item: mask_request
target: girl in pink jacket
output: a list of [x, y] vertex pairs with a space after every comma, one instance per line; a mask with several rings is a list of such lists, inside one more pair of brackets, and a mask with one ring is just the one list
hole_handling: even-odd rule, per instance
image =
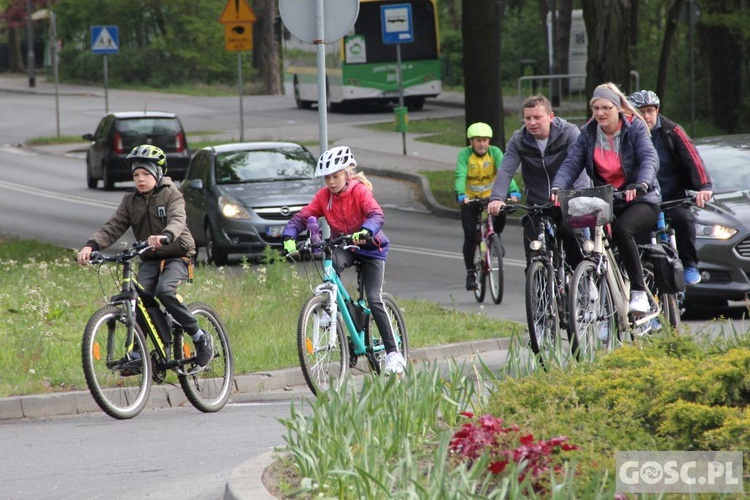
[[384, 218], [382, 209], [372, 194], [372, 185], [362, 173], [354, 173], [357, 165], [349, 146], [338, 146], [324, 152], [320, 157], [316, 166], [315, 177], [324, 177], [326, 186], [320, 189], [309, 204], [292, 217], [283, 232], [284, 249], [289, 253], [296, 251], [295, 237], [306, 229], [308, 217], [325, 217], [334, 238], [342, 234], [352, 234], [359, 247], [351, 250], [335, 249], [333, 259], [338, 274], [358, 260], [362, 262], [364, 285], [368, 303], [378, 329], [381, 333], [386, 352], [385, 373], [399, 375], [405, 371], [405, 361], [398, 349], [382, 300], [382, 287], [389, 242], [382, 229]]

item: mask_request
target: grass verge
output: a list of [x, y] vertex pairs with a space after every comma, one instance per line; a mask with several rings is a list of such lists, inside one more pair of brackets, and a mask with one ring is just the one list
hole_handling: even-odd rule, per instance
[[[10, 240], [0, 243], [0, 261], [3, 267], [3, 287], [0, 293], [0, 337], [4, 346], [0, 351], [0, 366], [10, 367], [0, 377], [0, 397], [48, 392], [86, 389], [81, 366], [80, 342], [88, 318], [115, 293], [116, 276], [111, 267], [83, 267], [75, 264], [73, 251], [31, 241]], [[270, 263], [257, 266], [243, 265], [236, 267], [198, 267], [194, 283], [179, 288], [186, 302], [204, 301], [215, 307], [227, 327], [236, 362], [236, 373], [241, 374], [298, 366], [296, 339], [297, 317], [305, 299], [311, 295], [311, 286], [319, 283], [318, 273], [312, 268], [312, 262], [297, 266], [289, 264], [280, 259], [271, 259]], [[492, 320], [483, 315], [443, 310], [431, 302], [399, 299], [407, 324], [411, 348], [415, 348], [505, 336], [522, 330], [523, 326], [513, 322]], [[354, 280], [353, 272], [345, 272], [344, 279]]]

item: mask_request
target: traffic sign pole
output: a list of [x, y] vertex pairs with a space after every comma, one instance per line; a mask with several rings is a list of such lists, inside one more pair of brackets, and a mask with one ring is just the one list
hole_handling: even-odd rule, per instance
[[318, 93], [319, 129], [319, 144], [320, 154], [323, 154], [328, 148], [327, 115], [327, 95], [325, 65], [325, 33], [324, 10], [324, 0], [316, 0], [316, 40], [314, 40], [317, 50]]
[[225, 50], [237, 52], [238, 89], [240, 122], [240, 141], [244, 143], [244, 120], [243, 97], [242, 60], [241, 55], [243, 51], [253, 50], [253, 42], [252, 37], [253, 29], [253, 24], [257, 19], [247, 0], [228, 0], [219, 18], [219, 22], [225, 25]]

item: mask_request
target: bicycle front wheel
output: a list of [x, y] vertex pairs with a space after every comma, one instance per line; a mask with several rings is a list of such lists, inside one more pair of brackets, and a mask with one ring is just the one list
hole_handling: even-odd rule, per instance
[[550, 274], [549, 269], [542, 261], [536, 260], [529, 264], [526, 276], [526, 311], [530, 340], [530, 347], [542, 364], [553, 358], [560, 345], [559, 330], [559, 319], [555, 297], [553, 293], [553, 285], [554, 276]]
[[489, 249], [488, 274], [490, 291], [494, 304], [499, 304], [503, 301], [504, 283], [504, 277], [503, 260], [501, 239], [497, 234], [493, 234], [489, 240]]
[[346, 334], [346, 329], [340, 317], [336, 318], [337, 324], [335, 337], [331, 327], [334, 320], [326, 310], [327, 302], [327, 295], [312, 296], [304, 305], [298, 320], [297, 339], [299, 360], [304, 377], [310, 389], [316, 396], [331, 389], [337, 390], [342, 386], [347, 372], [348, 360], [348, 340]]
[[592, 360], [598, 350], [611, 350], [621, 345], [621, 340], [612, 292], [609, 284], [604, 273], [597, 272], [597, 265], [591, 261], [585, 260], [578, 265], [571, 279], [569, 288], [570, 312], [570, 338], [572, 351], [579, 361]]
[[124, 310], [115, 306], [106, 306], [92, 315], [85, 328], [82, 344], [82, 364], [87, 385], [95, 401], [104, 412], [116, 419], [129, 419], [138, 415], [146, 405], [150, 394], [152, 369], [145, 336], [138, 325], [134, 325], [133, 344], [129, 350], [127, 339], [127, 328]]
[[486, 294], [487, 277], [486, 254], [487, 254], [485, 241], [481, 240], [475, 247], [474, 262], [476, 273], [477, 288], [473, 290], [476, 301], [480, 303], [484, 301]]
[[[402, 313], [394, 297], [391, 294], [383, 292], [382, 295], [382, 300], [396, 344], [406, 363], [407, 367], [409, 366], [409, 344], [407, 331], [405, 321]], [[372, 351], [373, 356], [368, 358], [369, 363], [372, 370], [379, 374], [384, 369], [386, 352], [382, 339], [382, 335], [374, 321], [371, 321], [370, 347]]]
[[[205, 413], [216, 412], [222, 409], [230, 397], [232, 388], [234, 365], [233, 357], [228, 337], [224, 326], [217, 312], [210, 306], [204, 303], [192, 303], [187, 306], [196, 318], [201, 329], [212, 337], [214, 346], [214, 355], [211, 361], [204, 367], [194, 366], [189, 369], [184, 365], [179, 372], [179, 380], [184, 393], [194, 407]], [[181, 359], [195, 356], [183, 334], [181, 343], [175, 341], [175, 359]]]

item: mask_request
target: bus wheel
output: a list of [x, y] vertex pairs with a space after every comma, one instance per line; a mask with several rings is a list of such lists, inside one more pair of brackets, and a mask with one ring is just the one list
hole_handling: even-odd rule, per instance
[[425, 101], [425, 97], [410, 97], [405, 99], [405, 104], [408, 108], [409, 111], [415, 111], [422, 110], [424, 106]]
[[298, 109], [309, 109], [311, 106], [311, 101], [301, 100], [300, 93], [298, 77], [295, 74], [293, 84], [294, 98], [296, 105]]

